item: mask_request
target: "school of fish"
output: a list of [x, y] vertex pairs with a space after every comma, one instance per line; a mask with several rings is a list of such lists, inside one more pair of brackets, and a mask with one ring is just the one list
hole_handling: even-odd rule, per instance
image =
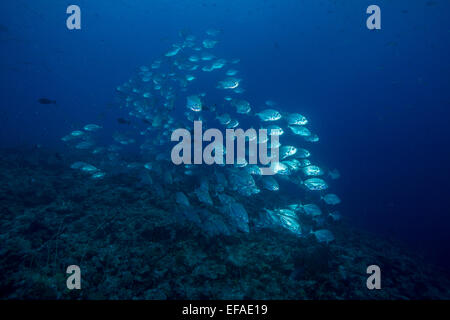
[[[81, 160], [72, 164], [70, 168], [93, 180], [101, 180], [116, 173], [137, 172], [161, 198], [172, 198], [178, 210], [188, 219], [207, 231], [213, 229], [219, 234], [244, 233], [271, 228], [287, 231], [299, 237], [314, 236], [317, 241], [328, 244], [334, 240], [334, 235], [328, 228], [330, 223], [340, 220], [340, 213], [334, 209], [342, 200], [334, 193], [328, 193], [329, 182], [340, 177], [338, 169], [327, 170], [316, 164], [307, 146], [319, 142], [319, 137], [308, 128], [309, 119], [300, 113], [284, 112], [277, 101], [269, 100], [255, 105], [249, 97], [245, 96], [245, 81], [239, 71], [240, 60], [235, 58], [221, 58], [214, 55], [213, 49], [220, 44], [220, 30], [210, 29], [200, 38], [182, 31], [179, 36], [180, 40], [159, 57], [147, 65], [140, 66], [130, 79], [116, 88], [120, 108], [126, 113], [126, 119], [118, 119], [124, 129], [112, 134], [110, 144], [100, 145], [95, 138], [103, 129], [102, 125], [89, 123], [65, 136], [61, 140], [79, 153]], [[173, 145], [171, 134], [176, 128], [184, 128], [193, 131], [193, 121], [202, 121], [203, 127], [226, 129], [243, 128], [268, 129], [268, 138], [277, 135], [279, 139], [278, 149], [280, 159], [275, 165], [275, 175], [261, 175], [261, 167], [242, 158], [233, 165], [219, 165], [173, 164], [170, 156]], [[250, 215], [242, 199], [259, 195], [263, 201], [265, 193], [289, 194], [275, 202], [269, 200], [261, 203], [257, 213]], [[139, 160], [128, 161], [131, 150], [139, 150]], [[205, 213], [205, 209], [212, 213], [221, 219], [213, 219]], [[257, 144], [266, 142], [255, 136], [246, 140], [258, 139]], [[168, 189], [177, 191], [168, 193]]]

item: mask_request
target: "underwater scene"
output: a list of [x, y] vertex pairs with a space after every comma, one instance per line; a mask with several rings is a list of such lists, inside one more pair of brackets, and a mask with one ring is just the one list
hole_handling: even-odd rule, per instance
[[345, 0], [155, 0], [37, 1], [14, 0], [0, 3], [1, 88], [0, 98], [0, 299], [75, 300], [438, 300], [450, 298], [450, 211], [449, 207], [450, 151], [450, 28], [448, 24], [449, 1], [439, 0]]

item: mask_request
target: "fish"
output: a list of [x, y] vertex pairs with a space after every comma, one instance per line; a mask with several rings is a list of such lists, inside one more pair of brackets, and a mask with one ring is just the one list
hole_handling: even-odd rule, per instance
[[130, 125], [131, 123], [131, 121], [124, 118], [118, 118], [116, 119], [119, 124], [123, 124]]
[[214, 59], [216, 57], [212, 54], [207, 52], [202, 52], [201, 56], [201, 60], [204, 61], [210, 61]]
[[303, 210], [305, 214], [312, 216], [318, 216], [322, 215], [322, 211], [321, 211], [320, 207], [313, 203], [309, 204], [306, 204], [298, 206]]
[[319, 167], [315, 165], [309, 165], [305, 167], [304, 167], [301, 169], [304, 175], [309, 176], [320, 176], [324, 174], [323, 170]]
[[273, 169], [272, 169], [274, 174], [284, 175], [288, 175], [292, 173], [291, 172], [288, 166], [282, 162], [274, 162], [273, 164], [272, 162]]
[[307, 137], [311, 136], [311, 133], [309, 129], [303, 126], [297, 125], [288, 125], [289, 129], [291, 130], [293, 134], [298, 135], [303, 137]]
[[92, 141], [83, 141], [76, 144], [75, 148], [78, 149], [88, 149], [94, 146], [94, 142]]
[[37, 101], [41, 104], [49, 105], [52, 104], [56, 104], [56, 100], [52, 100], [47, 98], [39, 98]]
[[270, 125], [266, 127], [267, 130], [269, 135], [272, 136], [280, 136], [284, 134], [284, 129], [281, 127], [277, 125]]
[[235, 76], [239, 71], [234, 69], [229, 69], [228, 71], [227, 69], [226, 75], [232, 77], [230, 76]]
[[218, 89], [234, 89], [238, 87], [240, 83], [240, 79], [235, 78], [233, 77], [229, 77], [224, 80], [220, 81], [219, 82], [217, 86]]
[[92, 154], [102, 154], [106, 152], [106, 148], [101, 146], [99, 147], [97, 147], [92, 150]]
[[96, 131], [102, 128], [102, 126], [94, 124], [88, 124], [83, 127], [83, 129], [86, 131]]
[[[311, 161], [309, 159], [305, 159], [305, 154], [308, 158], [310, 154], [309, 151], [308, 151], [304, 149], [297, 149], [297, 151], [296, 155], [303, 152], [303, 158], [299, 159], [299, 158], [297, 155], [297, 159], [293, 159], [299, 162], [300, 167], [305, 167], [311, 165]], [[301, 151], [299, 153], [299, 150], [303, 150]], [[306, 152], [308, 153], [305, 153]]]
[[99, 169], [94, 166], [89, 164], [87, 164], [83, 165], [80, 169], [81, 171], [90, 173], [99, 171]]
[[80, 137], [85, 135], [85, 132], [84, 132], [80, 130], [75, 130], [73, 131], [72, 131], [70, 135], [74, 137]]
[[192, 95], [187, 97], [187, 105], [186, 103], [187, 108], [195, 112], [200, 112], [202, 109], [202, 103], [199, 96], [197, 95]]
[[227, 129], [233, 129], [239, 126], [239, 121], [235, 119], [231, 119], [226, 126]]
[[63, 141], [66, 142], [73, 140], [75, 137], [70, 134], [71, 135], [66, 135], [60, 139]]
[[206, 34], [210, 36], [215, 37], [219, 35], [221, 31], [217, 29], [209, 28], [211, 29], [207, 29], [206, 32]]
[[240, 99], [238, 100], [234, 100], [232, 103], [233, 106], [235, 106], [237, 114], [246, 114], [250, 113], [251, 109], [250, 103], [249, 102], [245, 100]]
[[309, 190], [314, 191], [318, 191], [327, 189], [328, 187], [327, 183], [322, 179], [318, 178], [310, 178], [306, 180], [305, 179], [304, 184]]
[[311, 163], [305, 161], [305, 159], [310, 157], [311, 155], [311, 153], [307, 150], [303, 148], [297, 148], [297, 152], [295, 153], [294, 157], [298, 159], [303, 159], [300, 161], [303, 161], [305, 167]]
[[300, 161], [296, 159], [291, 159], [281, 162], [286, 166], [287, 166], [290, 171], [293, 172], [300, 170], [302, 166], [301, 165]]
[[323, 196], [321, 196], [321, 198], [326, 204], [331, 205], [336, 205], [340, 203], [341, 201], [339, 197], [336, 194], [330, 193]]
[[255, 114], [255, 115], [259, 117], [261, 121], [267, 122], [268, 121], [276, 121], [280, 119], [281, 119], [282, 116], [280, 112], [276, 110], [272, 109], [266, 109], [262, 111]]
[[106, 176], [106, 173], [99, 171], [91, 175], [91, 179], [97, 180], [102, 179]]
[[71, 164], [70, 168], [75, 169], [81, 169], [84, 165], [85, 167], [86, 163], [81, 161], [76, 161], [78, 162], [73, 162], [75, 163]]
[[263, 188], [264, 188], [270, 191], [278, 191], [280, 187], [279, 186], [278, 182], [271, 176], [263, 176], [262, 178], [262, 182]]
[[176, 203], [179, 205], [186, 207], [190, 207], [190, 203], [188, 199], [184, 193], [182, 192], [177, 192], [175, 195], [176, 199]]
[[311, 133], [311, 134], [307, 136], [303, 136], [304, 140], [312, 143], [315, 143], [319, 141], [319, 136], [316, 134]]
[[342, 219], [341, 215], [339, 211], [335, 211], [328, 214], [328, 215], [332, 220], [336, 222], [336, 221], [340, 221]]
[[307, 118], [302, 115], [298, 113], [288, 113], [284, 117], [289, 126], [303, 126], [307, 124], [308, 124], [308, 122]]
[[[245, 89], [246, 81], [240, 65], [240, 59], [221, 55], [216, 46], [223, 43], [216, 38], [220, 33], [210, 30], [202, 35], [194, 35], [186, 31], [180, 32], [180, 37], [146, 64], [137, 66], [133, 74], [115, 88], [116, 101], [112, 107], [119, 109], [123, 117], [116, 118], [118, 124], [125, 125], [108, 134], [108, 125], [96, 119], [80, 128], [72, 128], [61, 139], [65, 147], [74, 149], [79, 161], [70, 165], [80, 179], [95, 180], [96, 185], [107, 183], [106, 177], [113, 177], [117, 174], [130, 174], [143, 186], [150, 186], [153, 201], [160, 201], [171, 208], [176, 217], [186, 219], [202, 230], [205, 235], [229, 235], [237, 232], [242, 233], [257, 232], [261, 227], [274, 228], [295, 237], [306, 237], [312, 229], [319, 242], [331, 242], [331, 236], [324, 231], [336, 220], [334, 213], [327, 214], [331, 205], [337, 205], [337, 201], [324, 191], [335, 192], [327, 183], [327, 179], [334, 179], [339, 175], [337, 171], [326, 171], [311, 162], [320, 160], [308, 150], [308, 144], [320, 142], [318, 135], [312, 132], [314, 123], [304, 116], [300, 107], [294, 108], [299, 112], [286, 112], [281, 107], [283, 103], [264, 97], [260, 100], [254, 98]], [[277, 151], [279, 158], [270, 165], [272, 175], [262, 175], [266, 172], [261, 164], [250, 163], [250, 158], [256, 154], [250, 149], [242, 154], [234, 153], [234, 165], [223, 164], [203, 165], [184, 163], [177, 165], [171, 162], [172, 134], [179, 127], [194, 132], [194, 121], [202, 121], [203, 132], [216, 126], [223, 132], [227, 129], [253, 129], [255, 133], [245, 134], [245, 145], [256, 144], [259, 150], [266, 142], [269, 154]], [[232, 153], [223, 146], [214, 150], [215, 154], [227, 155]], [[267, 135], [261, 135], [253, 128], [266, 129]], [[259, 101], [265, 101], [261, 108], [257, 108]], [[281, 188], [291, 191], [279, 193]], [[233, 144], [238, 139], [234, 136]]]
[[215, 47], [215, 46], [218, 42], [217, 40], [209, 39], [205, 39], [202, 43], [204, 47], [205, 48], [210, 49]]
[[231, 121], [230, 115], [227, 113], [226, 113], [216, 116], [216, 119], [221, 123], [219, 124], [225, 125], [229, 124]]
[[339, 170], [335, 169], [333, 169], [328, 172], [328, 176], [332, 179], [335, 180], [340, 178], [340, 174]]
[[302, 231], [301, 226], [298, 220], [292, 217], [283, 215], [280, 215], [280, 219], [281, 225], [282, 226], [293, 233], [300, 236], [301, 234], [302, 236]]
[[257, 165], [251, 164], [246, 166], [245, 169], [248, 174], [253, 175], [260, 176], [262, 174], [261, 170]]
[[181, 49], [181, 47], [175, 46], [175, 47], [168, 51], [165, 55], [167, 57], [171, 57], [177, 55]]
[[311, 234], [313, 234], [319, 243], [320, 242], [324, 242], [327, 244], [335, 240], [335, 238], [332, 232], [326, 229], [319, 229], [321, 230], [311, 231]]
[[302, 230], [297, 214], [293, 211], [289, 209], [285, 209], [281, 208], [283, 209], [278, 209], [274, 210], [264, 209], [268, 215], [270, 220], [274, 223], [288, 230], [294, 234], [298, 236], [302, 236]]
[[279, 149], [279, 155], [281, 160], [285, 159], [288, 157], [295, 155], [297, 151], [297, 149], [295, 146], [291, 146], [285, 145], [286, 146], [281, 146]]

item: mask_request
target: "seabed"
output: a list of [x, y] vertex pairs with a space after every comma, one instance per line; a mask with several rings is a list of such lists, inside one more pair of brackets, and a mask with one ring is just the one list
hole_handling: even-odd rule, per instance
[[[402, 245], [350, 227], [345, 221], [332, 227], [336, 240], [328, 244], [319, 243], [311, 236], [300, 238], [285, 232], [263, 230], [247, 233], [223, 234], [222, 230], [212, 228], [207, 232], [185, 219], [175, 206], [174, 191], [169, 188], [157, 189], [131, 175], [106, 176], [103, 180], [91, 180], [68, 167], [74, 160], [69, 153], [63, 155], [43, 149], [0, 150], [0, 239], [0, 299], [446, 299], [450, 298], [448, 275], [410, 252]], [[382, 273], [381, 290], [368, 290], [366, 286], [368, 265], [379, 264]], [[70, 265], [79, 265], [81, 269], [81, 290], [68, 290], [66, 286], [66, 268]], [[249, 210], [250, 216], [260, 209], [258, 195], [240, 200]], [[194, 206], [205, 223], [217, 216], [206, 206], [199, 203]]]

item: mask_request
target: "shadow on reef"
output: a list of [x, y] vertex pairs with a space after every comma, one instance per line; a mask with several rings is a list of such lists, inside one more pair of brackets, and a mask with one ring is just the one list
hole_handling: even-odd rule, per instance
[[[161, 198], [150, 185], [136, 182], [136, 177], [128, 175], [113, 176], [100, 181], [87, 180], [60, 162], [60, 156], [41, 150], [5, 150], [0, 155], [0, 175], [3, 182], [0, 186], [0, 236], [2, 244], [0, 248], [0, 299], [267, 299], [438, 299], [450, 297], [448, 276], [407, 251], [400, 245], [351, 228], [347, 223], [337, 224], [333, 230], [337, 239], [329, 244], [319, 243], [312, 236], [300, 237], [268, 228], [249, 233], [227, 233], [223, 230], [200, 229], [175, 207], [172, 197]], [[66, 287], [66, 267], [72, 264], [80, 265], [82, 273], [82, 291], [69, 291]], [[369, 291], [366, 287], [366, 267], [373, 264], [380, 265], [382, 272], [382, 290]], [[203, 222], [214, 213], [204, 206], [196, 209]], [[252, 200], [252, 211], [258, 211], [257, 200]]]

